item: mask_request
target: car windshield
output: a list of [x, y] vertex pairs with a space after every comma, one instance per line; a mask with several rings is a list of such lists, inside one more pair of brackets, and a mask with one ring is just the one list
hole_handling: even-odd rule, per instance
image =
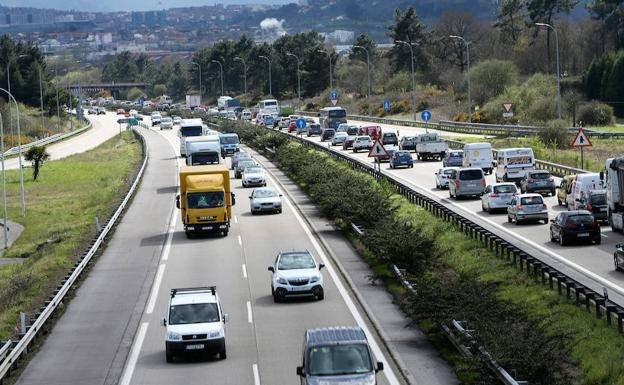
[[575, 224], [591, 224], [595, 221], [594, 220], [593, 216], [589, 214], [576, 214], [572, 215], [569, 215], [567, 218], [566, 223]]
[[347, 134], [350, 135], [356, 135], [358, 131], [358, 128], [356, 127], [349, 127], [347, 130]]
[[327, 376], [357, 374], [369, 373], [373, 371], [369, 349], [365, 344], [340, 344], [342, 345], [320, 346], [311, 347], [309, 351], [308, 366], [308, 371], [311, 376]]
[[220, 136], [220, 143], [223, 144], [238, 144], [239, 142], [238, 136], [234, 135], [230, 136]]
[[535, 179], [548, 179], [550, 178], [550, 174], [546, 172], [542, 173], [534, 173], [530, 174], [530, 178]]
[[262, 168], [258, 167], [245, 167], [244, 169], [244, 173], [247, 174], [257, 174], [262, 172]]
[[188, 208], [193, 209], [200, 209], [222, 207], [224, 206], [224, 192], [203, 192], [201, 193], [194, 193], [188, 194], [187, 201], [188, 199]]
[[219, 315], [218, 308], [216, 303], [200, 303], [198, 304], [190, 304], [170, 306], [169, 320], [169, 324], [173, 325], [190, 324], [202, 323], [219, 322]]
[[304, 253], [299, 254], [285, 254], [281, 255], [279, 259], [278, 270], [285, 270], [308, 269], [312, 269], [316, 267], [316, 265], [313, 259], [310, 254]]
[[459, 175], [459, 179], [462, 180], [478, 180], [483, 178], [483, 174], [481, 170], [473, 169], [475, 170], [464, 170], [460, 171]]
[[247, 153], [241, 152], [239, 152], [237, 156], [236, 154], [236, 160], [239, 161], [245, 160], [247, 159], [251, 159], [251, 155]]
[[256, 190], [253, 195], [256, 198], [265, 198], [278, 197], [278, 193], [275, 191], [271, 189], [259, 189], [261, 190]]
[[411, 154], [407, 152], [399, 152], [395, 153], [397, 154], [396, 156], [401, 159], [409, 159], [411, 158]]
[[543, 204], [543, 200], [541, 196], [530, 196], [528, 197], [522, 197], [521, 200], [521, 204], [524, 205], [539, 205]]
[[254, 161], [250, 160], [242, 160], [238, 162], [237, 168], [240, 170], [244, 170], [249, 167], [255, 166], [256, 165]]
[[346, 111], [344, 110], [331, 110], [328, 112], [328, 116], [334, 118], [339, 118], [346, 117]]
[[591, 194], [590, 197], [590, 202], [595, 205], [602, 205], [607, 204], [606, 198], [606, 194], [602, 193], [600, 194]]
[[517, 192], [516, 186], [514, 185], [501, 185], [497, 186], [494, 186], [493, 191], [495, 193], [501, 194], [506, 193], [513, 193]]

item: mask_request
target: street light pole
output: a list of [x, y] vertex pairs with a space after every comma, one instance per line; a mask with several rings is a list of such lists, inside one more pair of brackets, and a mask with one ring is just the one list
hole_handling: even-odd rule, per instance
[[267, 56], [261, 55], [257, 57], [264, 59], [268, 62], [269, 78], [269, 93], [272, 97], [272, 88], [271, 69], [271, 62], [270, 60]]
[[39, 81], [40, 101], [41, 112], [40, 116], [41, 120], [41, 128], [43, 131], [44, 127], [44, 103], [43, 99], [42, 82], [42, 71], [41, 64], [39, 64], [38, 69]]
[[411, 57], [411, 66], [412, 88], [412, 104], [413, 116], [413, 120], [416, 121], [416, 113], [415, 92], [415, 82], [414, 61], [414, 56], [413, 47], [412, 43], [400, 40], [398, 40], [394, 42], [407, 45], [410, 49]]
[[561, 100], [560, 77], [560, 62], [559, 55], [558, 38], [558, 34], [556, 29], [552, 25], [545, 23], [535, 23], [536, 26], [540, 26], [548, 28], [554, 31], [555, 35], [556, 53], [556, 60], [557, 82], [557, 105], [558, 119], [561, 119]]
[[[4, 249], [8, 248], [8, 225], [7, 221], [8, 213], [7, 203], [6, 184], [5, 162], [5, 158], [6, 157], [2, 156], [1, 162], [2, 178], [3, 202], [3, 208], [4, 212], [3, 225]], [[0, 112], [0, 151], [3, 155], [5, 150], [4, 143], [4, 134], [2, 114]]]
[[458, 39], [462, 41], [466, 48], [467, 66], [467, 71], [468, 93], [468, 119], [471, 124], [471, 116], [472, 112], [471, 101], [471, 88], [470, 65], [470, 52], [469, 48], [470, 42], [466, 41], [466, 39], [460, 36], [454, 35], [450, 35], [449, 37], [454, 39]]
[[57, 130], [60, 134], [61, 131], [60, 124], [60, 108], [59, 95], [59, 91], [58, 76], [57, 67], [55, 67], [55, 76], [56, 82], [55, 86], [56, 90], [56, 94], [57, 114]]
[[246, 96], [247, 92], [247, 68], [245, 60], [243, 58], [236, 56], [238, 57], [234, 57], [233, 61], [238, 61], [242, 62], [243, 66], [244, 84], [244, 93]]
[[333, 90], [333, 78], [332, 63], [331, 54], [327, 51], [322, 49], [318, 49], [317, 52], [319, 52], [324, 53], [328, 55], [329, 62], [329, 66], [330, 84], [330, 90]]
[[223, 70], [223, 66], [221, 62], [216, 60], [211, 60], [212, 63], [215, 63], [219, 65], [220, 69], [221, 87], [221, 96], [224, 96], [224, 79]]
[[[10, 100], [14, 102], [17, 114], [17, 124], [18, 146], [18, 162], [20, 178], [20, 186], [21, 202], [22, 216], [25, 216], [25, 203], [24, 182], [23, 175], [22, 158], [21, 135], [20, 120], [19, 107], [17, 102], [13, 95], [7, 90], [3, 88], [0, 88], [0, 91], [4, 92], [8, 95]], [[2, 158], [4, 159], [4, 154], [2, 154]]]
[[371, 86], [370, 65], [370, 60], [369, 53], [368, 49], [362, 46], [356, 45], [354, 45], [353, 48], [358, 48], [364, 50], [366, 54], [367, 64], [367, 78], [368, 82], [367, 93], [367, 98], [369, 114], [370, 116], [371, 108], [372, 108], [370, 104], [371, 90]]
[[202, 73], [201, 66], [199, 63], [192, 61], [190, 63], [197, 66], [199, 71], [199, 87], [200, 99], [200, 103], [201, 105], [202, 91]]
[[298, 56], [292, 53], [288, 52], [285, 54], [288, 56], [294, 57], [296, 61], [297, 65], [297, 84], [298, 96], [299, 102], [301, 99], [301, 91], [300, 72], [300, 62]]

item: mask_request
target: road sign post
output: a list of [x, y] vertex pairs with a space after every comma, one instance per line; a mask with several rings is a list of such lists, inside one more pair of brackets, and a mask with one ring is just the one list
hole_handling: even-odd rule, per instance
[[580, 148], [581, 164], [581, 169], [584, 169], [584, 147], [592, 147], [592, 144], [588, 137], [584, 131], [583, 128], [579, 128], [577, 134], [572, 142], [571, 146], [573, 147]]
[[330, 100], [334, 106], [337, 104], [338, 100], [338, 96], [339, 96], [337, 91], [336, 90], [332, 90], [330, 94]]
[[300, 118], [296, 120], [297, 134], [303, 135], [302, 134], [302, 130], [306, 128], [307, 124], [306, 120], [302, 118]]
[[[426, 110], [425, 110], [421, 112], [421, 120], [427, 123], [431, 120], [432, 116], [432, 114], [430, 111]], [[426, 133], [428, 133], [428, 129], [429, 128], [425, 127]]]
[[514, 115], [513, 108], [513, 104], [511, 103], [503, 103], [503, 109], [504, 109], [502, 114], [503, 118], [512, 118]]
[[391, 108], [391, 102], [388, 100], [384, 100], [383, 104], [383, 108], [385, 112], [390, 112]]
[[375, 158], [375, 164], [377, 164], [378, 170], [379, 171], [381, 171], [381, 163], [380, 158], [384, 157], [388, 157], [389, 155], [387, 151], [379, 139], [377, 139], [371, 148], [369, 152], [368, 157], [372, 157]]

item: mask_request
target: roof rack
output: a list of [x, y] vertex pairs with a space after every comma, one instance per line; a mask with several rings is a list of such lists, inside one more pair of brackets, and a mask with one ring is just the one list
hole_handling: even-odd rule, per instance
[[216, 295], [216, 286], [206, 286], [204, 287], [197, 287], [181, 288], [177, 288], [171, 289], [171, 298], [175, 297], [176, 294], [181, 293], [187, 293], [194, 292], [192, 293], [203, 292], [209, 292], [213, 295]]

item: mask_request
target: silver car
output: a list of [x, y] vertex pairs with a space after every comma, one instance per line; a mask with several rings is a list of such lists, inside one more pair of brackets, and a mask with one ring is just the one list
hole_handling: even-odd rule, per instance
[[436, 181], [436, 188], [439, 189], [447, 189], [449, 185], [450, 176], [454, 170], [459, 170], [459, 167], [442, 167], [435, 173]]
[[331, 144], [332, 146], [341, 145], [343, 144], [348, 136], [349, 135], [345, 132], [336, 132], [332, 138], [331, 140]]
[[449, 188], [449, 193], [450, 197], [458, 198], [464, 196], [480, 196], [482, 195], [486, 185], [485, 178], [482, 168], [461, 168], [452, 171], [448, 186]]
[[481, 198], [482, 202], [482, 211], [491, 212], [495, 210], [502, 210], [507, 208], [512, 198], [518, 191], [515, 183], [505, 182], [503, 183], [496, 183], [487, 186]]
[[272, 188], [266, 187], [254, 189], [249, 197], [250, 201], [250, 208], [252, 215], [257, 213], [264, 212], [271, 212], [282, 213], [282, 204], [281, 200], [282, 194], [280, 194]]
[[266, 178], [264, 170], [258, 166], [253, 166], [245, 168], [242, 174], [242, 183], [243, 187], [266, 186]]
[[234, 153], [234, 154], [231, 159], [231, 170], [235, 170], [237, 165], [240, 160], [251, 160], [252, 158], [250, 154], [246, 152], [242, 151]]
[[240, 179], [245, 168], [247, 167], [258, 166], [258, 165], [254, 160], [250, 159], [241, 159], [237, 164], [235, 170], [235, 177], [236, 179]]
[[161, 131], [163, 129], [173, 129], [173, 119], [170, 117], [163, 117], [160, 126]]
[[529, 194], [522, 194], [514, 196], [507, 208], [507, 215], [509, 223], [515, 222], [517, 224], [527, 221], [543, 221], [544, 223], [548, 223], [548, 211], [547, 206], [544, 202], [542, 196], [539, 194], [531, 193]]

